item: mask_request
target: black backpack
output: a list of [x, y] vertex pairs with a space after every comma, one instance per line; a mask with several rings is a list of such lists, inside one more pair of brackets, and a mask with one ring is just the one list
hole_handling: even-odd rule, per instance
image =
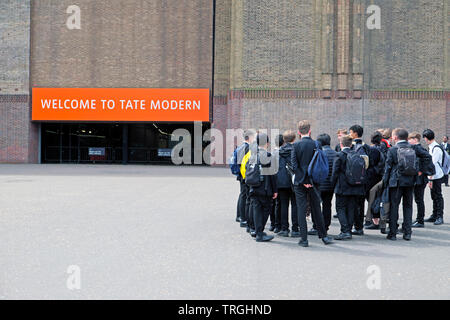
[[254, 155], [251, 155], [250, 158], [246, 164], [245, 182], [248, 186], [253, 187], [259, 187], [263, 181], [263, 177], [261, 174], [261, 170], [262, 170], [258, 154]]
[[367, 169], [366, 162], [368, 161], [368, 157], [363, 147], [360, 147], [355, 150], [350, 150], [347, 154], [346, 168], [345, 173], [347, 181], [350, 185], [363, 185], [366, 183]]
[[397, 149], [398, 167], [398, 171], [400, 175], [405, 176], [415, 176], [419, 173], [418, 167], [418, 163], [417, 159], [416, 152], [411, 146], [402, 146]]

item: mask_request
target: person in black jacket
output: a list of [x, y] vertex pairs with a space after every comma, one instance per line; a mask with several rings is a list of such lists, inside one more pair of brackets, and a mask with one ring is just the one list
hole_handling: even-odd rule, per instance
[[[281, 229], [281, 211], [280, 196], [277, 197], [277, 198], [273, 200], [273, 204], [270, 216], [270, 222], [271, 224], [268, 231], [272, 231], [277, 234], [280, 233]], [[274, 155], [276, 159], [279, 159], [280, 152], [280, 148], [284, 146], [285, 144], [283, 136], [281, 134], [277, 136], [277, 143], [275, 147], [272, 151], [273, 157]]]
[[289, 202], [291, 202], [291, 212], [292, 230], [291, 237], [300, 237], [297, 211], [295, 197], [290, 174], [285, 166], [289, 166], [292, 168], [291, 160], [293, 148], [292, 144], [296, 137], [295, 131], [286, 131], [283, 135], [283, 139], [285, 143], [279, 150], [279, 167], [277, 175], [278, 193], [278, 203], [280, 207], [281, 223], [281, 232], [277, 233], [280, 236], [288, 237], [290, 232], [289, 227], [288, 216]]
[[[353, 143], [352, 150], [359, 150], [359, 148], [364, 148], [364, 150], [369, 159], [369, 165], [366, 171], [366, 175], [365, 194], [357, 197], [357, 214], [355, 217], [354, 226], [354, 230], [352, 230], [352, 235], [363, 235], [365, 208], [365, 201], [367, 197], [368, 199], [372, 182], [376, 179], [373, 178], [377, 175], [377, 169], [376, 169], [382, 160], [382, 158], [379, 150], [366, 144], [362, 141], [362, 137], [365, 130], [359, 125], [355, 125], [349, 128], [350, 135], [353, 139]], [[367, 226], [371, 225], [371, 222], [366, 222]]]
[[342, 137], [348, 135], [348, 133], [347, 129], [338, 129], [337, 133], [338, 143], [335, 147], [334, 151], [339, 152], [341, 151], [341, 143], [340, 145], [341, 139]]
[[[249, 198], [249, 189], [244, 180], [241, 174], [237, 175], [237, 179], [240, 183], [240, 192], [237, 204], [237, 214], [236, 221], [240, 222], [240, 226], [244, 228], [248, 227], [249, 206], [250, 202], [248, 198]], [[244, 139], [243, 144], [239, 147], [240, 152], [238, 152], [237, 163], [241, 164], [242, 160], [249, 150], [250, 144], [254, 141], [255, 133], [253, 130], [246, 130], [243, 135]]]
[[309, 121], [299, 121], [298, 129], [301, 139], [295, 143], [291, 158], [294, 175], [293, 181], [297, 207], [301, 239], [298, 244], [304, 247], [308, 247], [306, 213], [307, 199], [308, 193], [310, 197], [311, 213], [315, 220], [319, 238], [326, 244], [332, 243], [332, 241], [327, 235], [320, 206], [320, 196], [319, 191], [314, 185], [308, 174], [308, 167], [314, 155], [316, 149], [316, 145], [315, 141], [311, 139], [311, 129]]
[[[412, 225], [413, 228], [424, 228], [425, 205], [424, 201], [424, 197], [425, 189], [429, 181], [427, 174], [423, 174], [423, 169], [420, 168], [425, 165], [420, 165], [426, 161], [431, 162], [432, 166], [432, 159], [430, 155], [425, 161], [419, 162], [419, 172], [415, 179], [414, 190], [414, 199], [416, 203], [417, 207], [417, 214], [416, 221]], [[414, 148], [422, 149], [422, 151], [428, 153], [427, 150], [420, 145], [421, 135], [416, 132], [409, 134], [408, 141]]]
[[357, 215], [358, 198], [364, 195], [365, 191], [363, 185], [350, 185], [346, 175], [347, 155], [351, 152], [352, 140], [352, 136], [344, 136], [341, 140], [341, 152], [337, 153], [335, 160], [334, 159], [331, 182], [334, 187], [334, 191], [336, 195], [336, 209], [341, 228], [341, 233], [335, 237], [335, 240], [345, 240], [352, 239], [352, 234], [351, 232], [355, 216]]
[[[448, 136], [444, 136], [443, 139], [443, 141], [441, 145], [445, 152], [447, 152], [450, 156], [450, 145]], [[444, 178], [443, 182], [446, 187], [449, 187], [449, 174], [444, 174]]]
[[[400, 200], [403, 204], [403, 238], [408, 241], [411, 239], [412, 229], [411, 230], [412, 220], [412, 210], [413, 192], [417, 174], [414, 174], [402, 172], [402, 168], [408, 168], [412, 165], [408, 162], [410, 158], [405, 156], [401, 162], [405, 165], [399, 165], [399, 155], [403, 152], [408, 152], [407, 148], [414, 149], [416, 157], [416, 162], [422, 159], [427, 159], [430, 155], [425, 151], [418, 148], [414, 148], [407, 142], [408, 136], [408, 132], [404, 129], [398, 128], [393, 131], [392, 136], [395, 145], [388, 150], [385, 171], [383, 178], [383, 184], [389, 187], [390, 207], [390, 211], [389, 232], [386, 239], [392, 240], [396, 240], [396, 236], [398, 227], [398, 215]], [[401, 150], [403, 148], [406, 150]]]
[[258, 147], [257, 151], [251, 149], [252, 155], [257, 153], [261, 167], [261, 173], [262, 181], [259, 187], [250, 187], [250, 193], [251, 203], [253, 211], [256, 236], [256, 242], [266, 242], [275, 238], [264, 233], [264, 229], [272, 209], [272, 200], [277, 198], [278, 192], [276, 172], [278, 171], [278, 166], [274, 169], [274, 159], [268, 151], [269, 141], [267, 134], [263, 133], [259, 133], [256, 138]]
[[[317, 140], [321, 146], [325, 153], [327, 157], [329, 166], [329, 174], [326, 180], [322, 183], [319, 186], [320, 193], [322, 201], [322, 212], [324, 219], [325, 227], [328, 232], [331, 223], [332, 203], [334, 192], [334, 187], [331, 180], [333, 165], [337, 152], [330, 148], [331, 137], [327, 134], [322, 134], [317, 137]], [[312, 216], [313, 223], [313, 227], [308, 233], [310, 236], [313, 232], [317, 232], [316, 225], [315, 226], [314, 216]]]

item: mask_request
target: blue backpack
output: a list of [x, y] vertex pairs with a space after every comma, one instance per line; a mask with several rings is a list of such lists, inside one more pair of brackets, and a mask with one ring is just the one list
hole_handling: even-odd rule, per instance
[[327, 178], [329, 174], [329, 168], [328, 159], [324, 151], [319, 148], [317, 141], [315, 141], [316, 147], [315, 152], [311, 161], [308, 167], [308, 174], [311, 179], [313, 183], [319, 184], [324, 182]]
[[240, 175], [240, 162], [238, 158], [241, 150], [244, 146], [245, 148], [245, 144], [241, 144], [243, 145], [236, 147], [232, 155], [229, 160], [229, 164], [231, 172], [233, 175], [238, 176]]

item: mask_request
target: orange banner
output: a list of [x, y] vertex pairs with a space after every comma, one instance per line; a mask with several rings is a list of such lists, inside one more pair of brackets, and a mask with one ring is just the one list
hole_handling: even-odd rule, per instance
[[120, 88], [116, 89], [110, 88], [33, 88], [32, 97], [32, 121], [107, 121], [148, 122], [187, 122], [196, 121], [209, 122], [209, 89], [140, 89]]

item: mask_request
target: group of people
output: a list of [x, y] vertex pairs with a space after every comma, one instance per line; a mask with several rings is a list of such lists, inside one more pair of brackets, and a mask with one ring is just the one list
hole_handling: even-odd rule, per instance
[[[231, 170], [240, 184], [236, 221], [258, 242], [270, 241], [275, 237], [263, 232], [270, 216], [270, 231], [279, 236], [300, 238], [299, 246], [308, 247], [308, 235], [316, 235], [326, 244], [331, 244], [333, 240], [328, 234], [332, 218], [332, 201], [335, 196], [335, 216], [340, 222], [340, 232], [334, 240], [349, 240], [354, 236], [364, 236], [364, 229], [378, 230], [390, 240], [395, 240], [401, 232], [404, 240], [411, 240], [412, 228], [425, 228], [425, 222], [443, 225], [444, 204], [442, 185], [448, 186], [450, 147], [447, 136], [440, 145], [435, 139], [435, 133], [429, 128], [421, 134], [401, 128], [393, 129], [379, 129], [372, 134], [370, 145], [363, 142], [364, 129], [358, 124], [346, 129], [337, 130], [338, 144], [334, 149], [330, 146], [331, 137], [325, 133], [319, 135], [313, 140], [309, 121], [303, 120], [298, 123], [298, 132], [288, 131], [278, 137], [274, 148], [270, 148], [270, 142], [267, 134], [250, 130], [244, 131], [244, 143], [236, 148], [230, 161]], [[433, 206], [432, 214], [425, 220], [424, 194], [427, 184], [430, 189]], [[403, 221], [400, 230], [398, 224], [400, 203], [402, 203]], [[314, 226], [308, 231], [306, 219], [310, 215]], [[413, 198], [417, 206], [416, 219], [413, 223]], [[421, 145], [422, 137], [428, 146], [428, 150]], [[291, 209], [291, 227], [289, 223], [289, 205]]]

